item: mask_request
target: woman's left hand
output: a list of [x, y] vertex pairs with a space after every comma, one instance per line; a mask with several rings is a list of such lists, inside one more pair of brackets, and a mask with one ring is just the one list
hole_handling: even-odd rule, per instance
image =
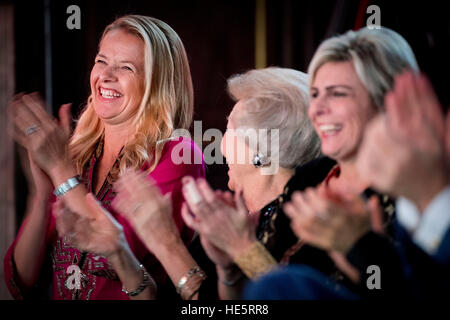
[[137, 234], [146, 245], [149, 250], [153, 252], [157, 251], [161, 246], [169, 246], [181, 240], [180, 236], [172, 215], [172, 211], [171, 194], [162, 195], [155, 182], [149, 179], [145, 173], [128, 170], [120, 178], [114, 186], [118, 193], [112, 204], [115, 209], [128, 220]]
[[86, 218], [68, 209], [65, 205], [63, 200], [58, 200], [54, 205], [54, 211], [56, 216], [57, 228], [59, 235], [66, 238], [69, 243], [81, 250], [95, 253], [104, 256], [108, 258], [116, 254], [122, 249], [128, 246], [124, 235], [122, 226], [113, 218], [109, 212], [102, 208], [93, 195], [89, 192], [86, 196], [86, 204], [90, 211], [92, 218]]
[[70, 104], [62, 105], [59, 111], [60, 120], [55, 119], [45, 111], [45, 104], [37, 92], [32, 94], [17, 95], [11, 103], [10, 110], [14, 123], [14, 136], [15, 140], [28, 150], [33, 161], [52, 178], [53, 172], [61, 168], [61, 166], [72, 166], [68, 151], [68, 140], [71, 130], [71, 123]]
[[304, 192], [294, 192], [291, 201], [285, 204], [283, 208], [285, 212], [291, 219], [291, 227], [299, 238], [326, 251], [336, 251], [346, 254], [361, 237], [371, 229], [371, 216], [362, 199], [356, 198], [353, 201], [339, 200], [335, 197], [332, 198], [317, 190], [309, 188]]
[[[187, 212], [187, 210], [182, 211], [183, 218], [187, 225], [195, 230], [203, 237], [216, 247], [229, 255], [234, 259], [252, 244], [256, 241], [256, 229], [257, 215], [250, 215], [245, 205], [241, 192], [237, 191], [234, 196], [235, 207], [231, 206], [230, 204], [215, 193], [204, 179], [199, 179], [195, 181], [191, 178], [186, 179], [183, 189], [183, 193], [189, 208], [193, 215]], [[198, 191], [198, 195], [194, 195], [187, 184], [195, 184]]]

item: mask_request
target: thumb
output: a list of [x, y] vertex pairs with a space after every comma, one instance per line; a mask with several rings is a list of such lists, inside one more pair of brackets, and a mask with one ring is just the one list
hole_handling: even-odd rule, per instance
[[172, 191], [171, 191], [167, 193], [163, 196], [163, 200], [164, 204], [168, 207], [166, 208], [170, 208], [171, 211], [172, 209]]
[[69, 104], [63, 104], [60, 108], [58, 113], [59, 115], [59, 122], [61, 127], [68, 136], [70, 136], [72, 129], [72, 118], [71, 109], [72, 103], [67, 103]]
[[107, 210], [103, 208], [101, 204], [95, 197], [92, 193], [87, 193], [85, 197], [87, 207], [92, 217], [93, 218], [97, 220], [110, 221], [116, 228], [121, 229], [122, 229], [121, 225], [118, 222]]
[[102, 216], [103, 214], [101, 205], [92, 193], [87, 193], [85, 197], [87, 207], [89, 211], [89, 215], [93, 218], [96, 219]]

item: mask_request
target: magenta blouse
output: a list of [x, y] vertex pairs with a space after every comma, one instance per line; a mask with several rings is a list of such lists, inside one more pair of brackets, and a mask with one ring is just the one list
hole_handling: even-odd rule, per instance
[[[29, 297], [40, 299], [50, 298], [67, 300], [114, 299], [129, 299], [127, 295], [122, 292], [122, 284], [105, 257], [89, 252], [82, 252], [68, 243], [58, 236], [55, 226], [55, 221], [53, 214], [49, 220], [46, 235], [47, 248], [45, 261], [41, 271], [41, 276], [35, 289], [24, 286], [17, 274], [13, 257], [14, 247], [21, 234], [27, 219], [23, 223], [16, 238], [5, 255], [4, 261], [5, 281], [13, 297], [17, 299], [23, 299]], [[182, 176], [204, 177], [205, 170], [202, 152], [192, 140], [187, 138], [178, 138], [165, 143], [159, 163], [149, 176], [154, 179], [163, 194], [172, 191], [173, 218], [186, 244], [191, 241], [193, 233], [184, 223], [180, 213], [183, 200], [181, 189], [181, 180]], [[123, 227], [126, 238], [131, 249], [138, 260], [143, 264], [159, 286], [169, 280], [165, 272], [160, 264], [139, 239], [128, 222], [110, 206], [116, 194], [111, 184], [105, 182], [97, 194], [97, 198]], [[83, 179], [89, 191], [92, 192], [92, 177], [96, 162], [102, 152], [95, 152], [83, 173]], [[177, 159], [191, 159], [190, 163], [178, 163]], [[148, 169], [148, 164], [141, 169]], [[77, 275], [79, 282], [74, 280]], [[191, 154], [186, 156], [185, 151]]]

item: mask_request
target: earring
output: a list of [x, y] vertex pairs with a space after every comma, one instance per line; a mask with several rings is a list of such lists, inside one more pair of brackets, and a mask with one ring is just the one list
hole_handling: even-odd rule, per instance
[[269, 158], [264, 155], [260, 153], [256, 153], [258, 154], [255, 154], [253, 159], [253, 163], [255, 167], [260, 167], [265, 166], [269, 164], [270, 164], [270, 162]]

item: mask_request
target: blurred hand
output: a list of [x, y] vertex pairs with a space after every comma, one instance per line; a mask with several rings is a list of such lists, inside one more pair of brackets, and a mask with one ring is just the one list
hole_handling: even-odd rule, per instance
[[163, 196], [153, 180], [149, 179], [145, 173], [141, 172], [139, 173], [132, 170], [127, 170], [114, 185], [118, 193], [112, 204], [115, 209], [128, 220], [133, 227], [136, 233], [146, 245], [150, 251], [154, 251], [161, 245], [170, 245], [175, 241], [180, 240], [179, 232], [175, 224], [172, 214], [171, 195], [170, 193]]
[[256, 241], [256, 235], [257, 215], [249, 215], [243, 199], [241, 191], [237, 191], [234, 196], [235, 207], [229, 204], [230, 202], [225, 199], [230, 197], [221, 198], [215, 193], [204, 179], [199, 179], [195, 182], [190, 176], [183, 178], [183, 192], [189, 211], [185, 209], [182, 213], [183, 218], [187, 225], [198, 232], [203, 239], [203, 241], [207, 241], [230, 256], [234, 258]]
[[352, 201], [337, 199], [335, 196], [332, 198], [317, 190], [309, 188], [302, 193], [297, 191], [293, 193], [291, 201], [286, 203], [283, 208], [285, 213], [291, 218], [291, 227], [295, 233], [299, 238], [312, 245], [327, 251], [337, 251], [345, 255], [361, 237], [371, 229], [371, 216], [363, 201], [357, 197]]
[[96, 218], [86, 218], [68, 209], [65, 205], [63, 200], [59, 199], [54, 205], [54, 210], [56, 217], [56, 224], [59, 235], [67, 240], [71, 244], [81, 250], [95, 253], [104, 256], [108, 258], [117, 253], [122, 248], [128, 246], [124, 235], [122, 226], [113, 218], [109, 212], [104, 209], [91, 193], [86, 194], [86, 205], [90, 211], [90, 215]]
[[233, 258], [229, 256], [226, 252], [222, 250], [217, 247], [207, 239], [204, 237], [200, 236], [200, 240], [203, 248], [208, 257], [214, 262], [216, 266], [224, 270], [229, 269], [234, 265]]
[[28, 183], [29, 191], [30, 195], [36, 195], [40, 197], [40, 199], [44, 199], [48, 200], [49, 195], [53, 190], [53, 185], [50, 179], [46, 173], [35, 164], [27, 150], [23, 148], [19, 148], [18, 151], [20, 159], [21, 164], [26, 178]]
[[71, 161], [69, 156], [67, 147], [71, 129], [71, 121], [70, 104], [62, 105], [59, 111], [60, 120], [55, 119], [45, 111], [45, 102], [40, 98], [38, 93], [22, 94], [16, 96], [11, 103], [9, 110], [14, 123], [14, 129], [13, 136], [17, 142], [27, 149], [34, 162], [44, 171], [51, 176], [52, 170], [57, 169], [61, 165], [71, 165]]
[[427, 79], [423, 76], [416, 76], [408, 71], [396, 77], [394, 90], [388, 93], [385, 98], [386, 114], [380, 115], [368, 125], [358, 156], [357, 165], [360, 174], [378, 191], [396, 196], [403, 196], [416, 203], [421, 212], [426, 206], [428, 202], [448, 184], [447, 166], [450, 152], [446, 153], [445, 140], [445, 125], [441, 107], [433, 90]]

